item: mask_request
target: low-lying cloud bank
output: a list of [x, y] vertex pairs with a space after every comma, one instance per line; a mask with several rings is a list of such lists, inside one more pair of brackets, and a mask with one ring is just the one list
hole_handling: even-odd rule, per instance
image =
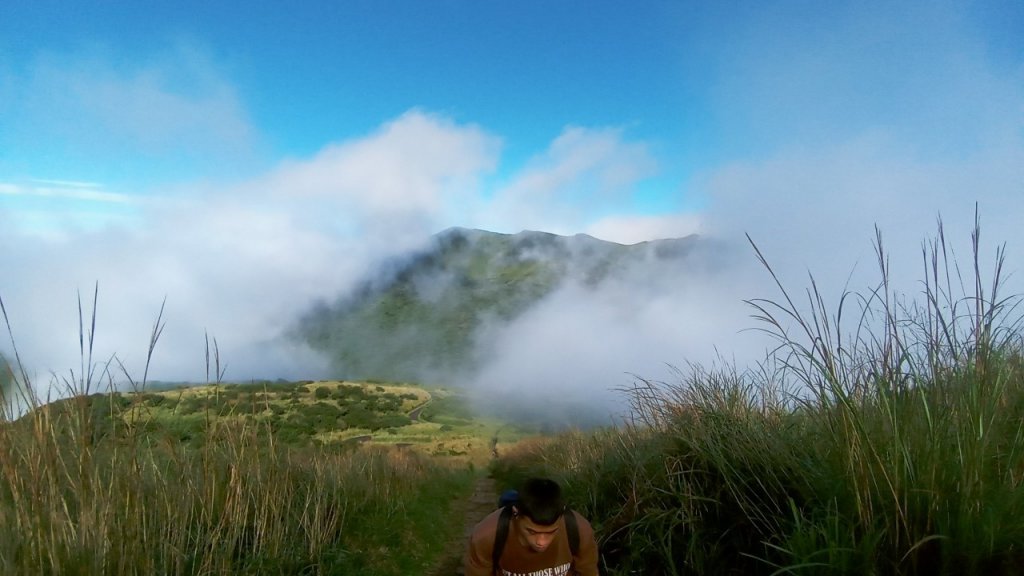
[[[201, 183], [168, 188], [138, 200], [135, 212], [97, 225], [64, 213], [56, 219], [26, 219], [23, 210], [0, 211], [0, 240], [7, 249], [0, 253], [0, 296], [4, 299], [20, 354], [36, 384], [45, 389], [53, 374], [68, 375], [80, 366], [78, 343], [78, 293], [89, 316], [94, 285], [99, 286], [95, 357], [102, 362], [116, 355], [135, 379], [142, 374], [152, 328], [165, 297], [164, 328], [148, 374], [158, 380], [198, 380], [205, 377], [206, 334], [217, 341], [228, 379], [325, 377], [322, 360], [283, 336], [292, 323], [317, 300], [331, 299], [369, 275], [382, 259], [421, 246], [433, 233], [455, 224], [490, 222], [494, 227], [546, 226], [544, 205], [558, 205], [567, 211], [580, 193], [579, 182], [602, 182], [597, 193], [605, 197], [624, 193], [652, 162], [640, 146], [625, 142], [619, 132], [570, 128], [522, 174], [499, 188], [490, 199], [480, 199], [481, 181], [495, 170], [501, 141], [480, 128], [419, 111], [410, 111], [365, 137], [329, 146], [310, 159], [286, 161], [264, 176], [227, 187]], [[557, 220], [567, 231], [582, 226], [587, 215], [573, 212]], [[32, 184], [8, 184], [8, 193], [31, 194]], [[529, 210], [504, 219], [495, 216], [518, 206]], [[629, 150], [626, 159], [618, 159], [617, 150]], [[118, 368], [114, 378], [124, 381]]]
[[[650, 168], [647, 155], [613, 131], [573, 132], [488, 201], [478, 195], [482, 180], [496, 169], [501, 142], [478, 127], [413, 110], [366, 137], [332, 146], [307, 161], [289, 161], [265, 176], [231, 187], [184, 186], [143, 202], [140, 215], [128, 224], [41, 231], [25, 226], [16, 214], [0, 212], [0, 289], [22, 357], [43, 390], [54, 372], [61, 376], [79, 368], [77, 291], [81, 291], [87, 315], [94, 283], [99, 285], [95, 358], [102, 362], [116, 354], [135, 378], [141, 376], [151, 329], [166, 296], [165, 326], [149, 375], [158, 380], [201, 380], [204, 376], [205, 333], [216, 338], [229, 380], [328, 377], [323, 360], [283, 335], [313, 301], [332, 299], [372, 273], [380, 259], [421, 246], [432, 233], [455, 224], [502, 229], [543, 227], [594, 232], [610, 222], [568, 212], [581, 188], [564, 184], [607, 180], [626, 190]], [[1024, 152], [1020, 143], [981, 150], [957, 161], [920, 159], [895, 141], [867, 137], [836, 146], [734, 163], [707, 172], [692, 184], [709, 198], [704, 211], [608, 227], [607, 239], [631, 242], [645, 229], [658, 236], [684, 236], [696, 230], [715, 245], [687, 275], [645, 270], [595, 292], [568, 285], [510, 325], [494, 326], [484, 341], [494, 360], [462, 385], [546, 403], [565, 399], [574, 411], [608, 415], [625, 411], [620, 388], [630, 386], [635, 376], [657, 379], [672, 378], [671, 366], [734, 360], [741, 365], [761, 359], [769, 343], [757, 333], [745, 299], [780, 296], [743, 235], [749, 233], [788, 287], [801, 294], [813, 272], [826, 297], [836, 302], [843, 287], [865, 291], [877, 282], [873, 225], [881, 229], [898, 287], [911, 295], [920, 289], [922, 241], [935, 234], [939, 215], [963, 266], [967, 264], [976, 204], [982, 217], [983, 267], [990, 270], [996, 244], [1008, 244], [1010, 289], [1019, 291], [1020, 221], [1024, 221]], [[634, 167], [607, 168], [618, 147], [628, 148]], [[557, 219], [542, 209], [546, 202], [560, 205]], [[578, 155], [559, 146], [584, 146]]]

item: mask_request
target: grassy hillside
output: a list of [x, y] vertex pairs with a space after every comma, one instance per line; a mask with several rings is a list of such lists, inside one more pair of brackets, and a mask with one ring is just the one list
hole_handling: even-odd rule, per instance
[[453, 504], [469, 494], [476, 474], [487, 461], [499, 429], [504, 439], [525, 433], [497, 422], [477, 419], [457, 393], [405, 384], [331, 381], [227, 384], [73, 397], [36, 408], [13, 422], [0, 422], [0, 573], [177, 574], [357, 574], [398, 576], [429, 571], [447, 543], [460, 536], [462, 525], [437, 521], [449, 515]]
[[177, 442], [195, 448], [202, 447], [217, 430], [230, 427], [247, 430], [257, 439], [292, 446], [341, 446], [370, 443], [384, 447], [400, 447], [466, 464], [483, 465], [489, 459], [499, 428], [504, 443], [535, 432], [527, 423], [514, 426], [472, 413], [465, 397], [457, 391], [443, 388], [426, 388], [411, 384], [375, 382], [321, 381], [285, 382], [280, 381], [243, 384], [215, 384], [199, 386], [180, 386], [141, 392], [117, 392], [64, 399], [42, 408], [46, 412], [83, 411], [88, 417], [82, 432], [91, 442], [140, 436], [161, 441]]
[[353, 379], [378, 378], [388, 380], [444, 381], [453, 375], [471, 372], [477, 363], [472, 344], [485, 322], [510, 322], [568, 280], [594, 288], [617, 274], [629, 274], [630, 266], [655, 265], [663, 274], [668, 266], [683, 267], [696, 238], [658, 241], [628, 246], [602, 241], [585, 235], [566, 237], [534, 231], [511, 235], [474, 230], [451, 229], [438, 235], [430, 249], [390, 263], [384, 276], [366, 281], [359, 289], [333, 303], [320, 305], [301, 320], [294, 334], [328, 357], [336, 374]]

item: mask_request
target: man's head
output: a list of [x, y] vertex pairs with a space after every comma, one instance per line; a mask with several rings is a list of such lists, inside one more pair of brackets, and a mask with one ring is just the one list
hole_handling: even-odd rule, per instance
[[516, 519], [516, 528], [520, 539], [536, 552], [540, 552], [546, 549], [554, 539], [559, 529], [557, 522], [564, 512], [565, 508], [559, 485], [550, 479], [542, 478], [533, 478], [526, 481], [519, 493], [518, 503], [513, 507]]

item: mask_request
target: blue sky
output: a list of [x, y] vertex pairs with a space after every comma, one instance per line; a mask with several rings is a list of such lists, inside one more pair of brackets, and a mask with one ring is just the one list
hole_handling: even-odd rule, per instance
[[[496, 176], [512, 172], [548, 145], [566, 126], [613, 127], [647, 140], [663, 155], [700, 158], [707, 135], [707, 94], [693, 88], [707, 82], [705, 64], [687, 55], [701, 39], [687, 39], [688, 20], [695, 11], [665, 3], [623, 10], [615, 3], [566, 4], [507, 2], [345, 2], [241, 9], [236, 5], [126, 4], [115, 8], [89, 7], [67, 12], [57, 4], [31, 3], [7, 9], [1, 36], [14, 129], [4, 132], [4, 143], [22, 151], [4, 161], [5, 172], [27, 178], [58, 171], [64, 180], [98, 182], [118, 187], [147, 188], [165, 181], [248, 176], [272, 168], [280, 159], [309, 157], [329, 143], [360, 137], [413, 108], [482, 127], [502, 138], [502, 166]], [[97, 90], [105, 86], [128, 101], [122, 117], [101, 109], [84, 94], [36, 104], [37, 88]], [[175, 119], [156, 102], [137, 101], [164, 95], [184, 118]], [[673, 163], [672, 177], [685, 175], [684, 163]], [[57, 107], [60, 120], [40, 121]]]
[[961, 155], [990, 142], [989, 128], [1005, 110], [986, 110], [984, 80], [1001, 79], [1019, 89], [1024, 9], [1016, 2], [951, 3], [764, 3], [620, 2], [433, 2], [370, 1], [253, 6], [230, 3], [7, 3], [0, 26], [0, 147], [0, 181], [27, 187], [40, 180], [96, 184], [111, 193], [145, 196], [167, 186], [207, 180], [226, 184], [260, 177], [287, 160], [308, 159], [332, 144], [363, 138], [412, 110], [436, 116], [459, 126], [477, 126], [499, 140], [500, 149], [475, 192], [486, 198], [518, 175], [568, 127], [614, 131], [616, 139], [642, 145], [653, 166], [627, 182], [614, 201], [567, 225], [583, 229], [604, 215], [665, 213], [706, 207], [708, 193], [692, 180], [729, 162], [756, 159], [799, 148], [817, 148], [883, 130], [920, 156]]
[[[939, 215], [959, 234], [971, 226], [976, 202], [990, 239], [1015, 246], [1024, 214], [1024, 6], [1019, 2], [725, 2], [377, 1], [278, 3], [186, 2], [5, 1], [0, 8], [0, 242], [0, 295], [22, 314], [22, 339], [50, 366], [67, 362], [46, 352], [54, 326], [40, 320], [48, 309], [70, 327], [74, 291], [99, 280], [111, 309], [112, 349], [139, 348], [150, 317], [165, 294], [177, 312], [166, 364], [180, 364], [205, 328], [237, 344], [236, 357], [254, 373], [274, 369], [276, 360], [248, 335], [275, 333], [314, 299], [335, 296], [382, 257], [416, 246], [432, 233], [454, 224], [508, 232], [535, 228], [565, 234], [582, 232], [624, 243], [697, 233], [742, 245], [746, 232], [800, 274], [811, 268], [841, 283], [855, 263], [869, 261], [875, 224], [912, 260]], [[759, 296], [753, 284], [734, 299]]]

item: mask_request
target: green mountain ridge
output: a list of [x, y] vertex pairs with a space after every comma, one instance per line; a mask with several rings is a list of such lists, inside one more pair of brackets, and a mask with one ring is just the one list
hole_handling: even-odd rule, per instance
[[584, 234], [566, 236], [534, 231], [504, 234], [475, 229], [451, 228], [435, 235], [426, 249], [385, 263], [379, 276], [362, 281], [355, 290], [331, 302], [319, 303], [300, 319], [292, 335], [328, 357], [333, 377], [389, 380], [436, 381], [473, 373], [481, 361], [475, 345], [484, 324], [511, 322], [560, 288], [572, 282], [586, 290], [597, 290], [616, 279], [623, 280], [631, 275], [652, 274], [671, 268], [683, 270], [699, 241], [697, 235], [625, 245], [601, 240]]

